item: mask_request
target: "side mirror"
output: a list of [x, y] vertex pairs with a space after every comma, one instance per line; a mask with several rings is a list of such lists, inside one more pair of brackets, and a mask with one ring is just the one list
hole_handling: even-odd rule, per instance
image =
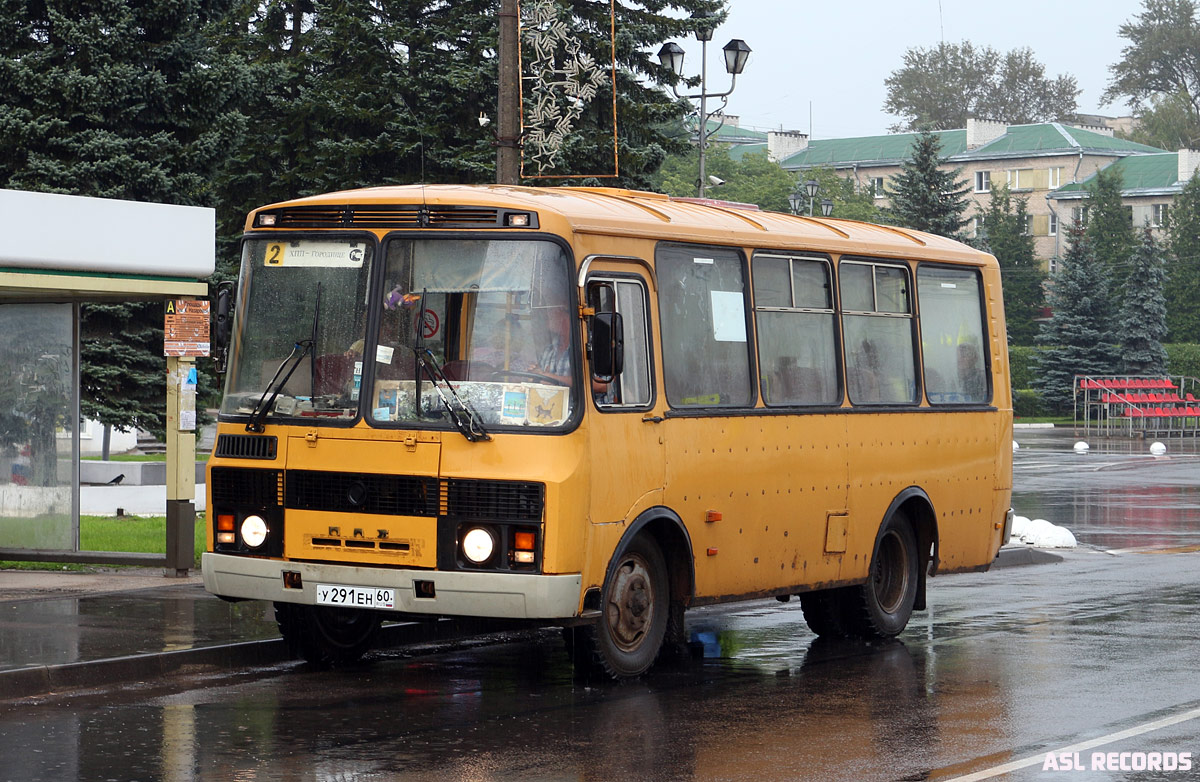
[[230, 281], [218, 283], [216, 306], [214, 320], [213, 351], [217, 372], [223, 374], [226, 370], [227, 358], [232, 326], [231, 313], [234, 290], [234, 283]]
[[623, 371], [623, 327], [622, 316], [616, 312], [600, 312], [592, 318], [589, 347], [592, 363], [592, 372], [594, 379], [600, 382], [611, 382]]

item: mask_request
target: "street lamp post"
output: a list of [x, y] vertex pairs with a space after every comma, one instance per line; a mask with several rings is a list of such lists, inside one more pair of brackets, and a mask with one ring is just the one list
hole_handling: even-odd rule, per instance
[[[789, 203], [792, 213], [798, 216], [806, 198], [808, 203], [807, 210], [807, 216], [813, 216], [814, 201], [820, 189], [819, 181], [809, 179], [800, 186], [804, 189], [789, 194]], [[827, 217], [831, 215], [833, 210], [833, 203], [831, 199], [825, 198], [820, 201], [822, 215]]]
[[[707, 93], [707, 44], [712, 38], [713, 26], [705, 22], [699, 25], [695, 33], [702, 46], [701, 60], [700, 93], [685, 95], [680, 93], [676, 84], [671, 86], [676, 98], [699, 99], [699, 166], [698, 197], [705, 197], [706, 183], [705, 157], [707, 138], [721, 128], [721, 124], [710, 133], [707, 127], [709, 116], [706, 103], [709, 98], [722, 98], [721, 108], [714, 111], [713, 115], [722, 113], [736, 82], [736, 76], [742, 73], [751, 50], [742, 39], [732, 39], [723, 48], [726, 70], [732, 76], [729, 90], [717, 93]], [[678, 76], [682, 75], [684, 50], [673, 42], [666, 42], [658, 53], [660, 63], [671, 70]]]

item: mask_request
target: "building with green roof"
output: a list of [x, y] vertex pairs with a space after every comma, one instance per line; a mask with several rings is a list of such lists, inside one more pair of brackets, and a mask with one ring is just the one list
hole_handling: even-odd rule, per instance
[[[1165, 158], [1177, 158], [1171, 152], [1115, 137], [1111, 129], [1095, 126], [1081, 127], [1058, 122], [1017, 125], [981, 120], [969, 120], [965, 129], [937, 131], [947, 168], [960, 169], [977, 210], [970, 231], [982, 230], [982, 212], [986, 209], [993, 184], [1006, 184], [1014, 195], [1026, 198], [1036, 251], [1047, 262], [1061, 253], [1059, 226], [1071, 215], [1061, 203], [1083, 196], [1082, 186], [1100, 170], [1118, 163], [1131, 167], [1127, 185], [1154, 165], [1149, 158], [1160, 159], [1158, 165], [1170, 167]], [[853, 138], [809, 140], [805, 137], [798, 150], [777, 158], [785, 169], [799, 173], [816, 168], [831, 168], [855, 179], [861, 186], [872, 187], [881, 206], [887, 205], [888, 181], [896, 175], [907, 158], [917, 134], [907, 133]], [[768, 147], [774, 141], [768, 132]]]

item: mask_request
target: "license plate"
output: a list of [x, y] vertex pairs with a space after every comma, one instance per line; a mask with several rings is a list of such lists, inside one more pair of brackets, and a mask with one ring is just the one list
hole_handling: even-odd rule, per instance
[[376, 588], [336, 585], [317, 584], [317, 605], [323, 605], [354, 608], [377, 609], [394, 609], [395, 590], [388, 588]]

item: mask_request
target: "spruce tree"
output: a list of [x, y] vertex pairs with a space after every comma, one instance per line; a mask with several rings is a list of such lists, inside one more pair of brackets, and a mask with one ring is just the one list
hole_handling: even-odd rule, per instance
[[1035, 254], [1033, 238], [1025, 229], [1028, 220], [1027, 199], [1023, 197], [1013, 197], [1006, 185], [991, 189], [988, 208], [984, 212], [986, 231], [986, 248], [980, 247], [995, 256], [1000, 266], [1007, 326], [1010, 343], [1016, 345], [1035, 345], [1038, 330], [1037, 318], [1044, 303], [1043, 285], [1045, 278]]
[[1141, 240], [1131, 256], [1126, 291], [1120, 317], [1121, 355], [1126, 373], [1138, 375], [1165, 375], [1167, 371], [1167, 355], [1162, 343], [1167, 334], [1166, 307], [1164, 296], [1165, 266], [1161, 249], [1150, 228], [1142, 229]]
[[[98, 3], [91, 0], [11, 0], [3, 6], [5, 23], [0, 34], [0, 187], [183, 205], [213, 205], [210, 182], [247, 121], [237, 108], [247, 88], [244, 66], [235, 58], [216, 56], [206, 35], [208, 25], [229, 7], [225, 0], [177, 0], [161, 3], [115, 0]], [[161, 306], [121, 303], [82, 307], [82, 404], [84, 415], [118, 427], [141, 426], [161, 430], [165, 399]]]
[[1114, 309], [1118, 309], [1123, 298], [1129, 270], [1128, 261], [1136, 244], [1129, 208], [1123, 204], [1122, 195], [1123, 180], [1120, 171], [1111, 166], [1100, 171], [1093, 182], [1088, 186], [1089, 196], [1086, 202], [1088, 210], [1086, 231], [1096, 259], [1108, 269]]
[[1045, 404], [1057, 413], [1069, 412], [1073, 409], [1075, 376], [1115, 374], [1118, 361], [1113, 340], [1113, 320], [1110, 299], [1108, 268], [1096, 261], [1089, 237], [1079, 225], [1073, 225], [1068, 231], [1069, 246], [1052, 281], [1048, 297], [1052, 317], [1041, 325], [1039, 341], [1044, 347], [1035, 358], [1037, 373], [1033, 385], [1040, 390]]
[[963, 229], [968, 221], [966, 217], [968, 184], [961, 178], [962, 168], [946, 171], [940, 168], [941, 141], [935, 133], [927, 131], [919, 134], [914, 141], [910, 157], [902, 164], [901, 171], [893, 180], [887, 191], [891, 205], [887, 212], [891, 222], [898, 225], [955, 239], [963, 239]]
[[1193, 174], [1175, 200], [1170, 213], [1168, 240], [1169, 244], [1166, 295], [1168, 342], [1200, 342], [1200, 174]]

